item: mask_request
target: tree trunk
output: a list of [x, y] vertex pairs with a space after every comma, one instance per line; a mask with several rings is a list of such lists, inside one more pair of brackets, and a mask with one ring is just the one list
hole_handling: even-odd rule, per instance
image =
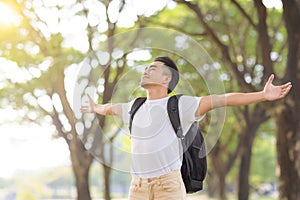
[[[293, 117], [295, 117], [295, 111], [291, 107], [287, 106], [276, 118], [277, 134], [277, 149], [278, 161], [280, 169], [279, 180], [279, 185], [280, 199], [285, 200], [300, 200], [300, 192], [299, 188], [300, 182], [300, 134], [299, 124], [296, 131], [295, 129], [296, 123], [294, 123]], [[299, 115], [299, 113], [296, 114]]]
[[77, 200], [91, 200], [91, 197], [89, 189], [89, 170], [93, 159], [90, 153], [85, 150], [82, 142], [80, 139], [76, 138], [71, 141], [69, 146], [70, 150], [72, 164], [72, 168], [74, 173], [76, 185], [77, 193]]
[[[213, 174], [211, 174], [207, 177], [209, 177], [208, 186], [208, 194], [209, 198], [216, 199], [214, 198], [225, 200], [227, 199], [226, 180], [226, 176], [228, 172], [219, 172], [213, 171]], [[215, 165], [213, 170], [217, 169]], [[221, 168], [222, 167], [218, 168], [221, 169]]]
[[239, 170], [238, 197], [239, 200], [245, 200], [249, 199], [249, 182], [250, 166], [252, 154], [252, 149], [253, 143], [256, 133], [257, 130], [251, 130], [253, 131], [246, 132], [244, 135], [242, 143], [241, 157], [241, 161]]
[[111, 200], [110, 193], [111, 192], [110, 185], [111, 181], [110, 183], [111, 167], [109, 166], [105, 166], [107, 165], [103, 164], [104, 173], [105, 187], [105, 200]]
[[227, 195], [226, 182], [226, 178], [227, 172], [225, 173], [221, 173], [219, 179], [220, 190], [219, 193], [219, 198], [223, 200], [227, 200], [227, 196], [226, 193]]
[[244, 116], [246, 123], [246, 130], [243, 134], [241, 140], [241, 160], [239, 173], [238, 194], [238, 199], [241, 200], [245, 200], [249, 199], [250, 189], [249, 178], [251, 165], [252, 149], [253, 145], [256, 135], [258, 129], [259, 129], [260, 125], [267, 121], [270, 117], [266, 114], [265, 110], [258, 104], [257, 104], [254, 109], [253, 113], [248, 113], [248, 108], [246, 108], [244, 112]]
[[207, 190], [209, 198], [213, 199], [216, 198], [217, 198], [218, 193], [219, 195], [218, 189], [219, 191], [218, 182], [218, 177], [213, 169], [212, 172], [208, 171], [207, 178], [206, 178], [208, 186], [207, 185]]
[[226, 178], [225, 178], [228, 172], [222, 164], [222, 160], [223, 161], [221, 158], [215, 157], [213, 161], [212, 160], [213, 174], [211, 177], [211, 182], [209, 186], [210, 192], [209, 191], [209, 196], [210, 198], [214, 197], [218, 197], [218, 199], [226, 200], [227, 199], [226, 184]]
[[[212, 174], [211, 172], [209, 175], [208, 188], [209, 198], [216, 197], [220, 199], [225, 200], [227, 199], [226, 180], [226, 176], [230, 170], [233, 165], [235, 160], [236, 160], [238, 153], [238, 148], [232, 153], [228, 152], [228, 147], [226, 144], [222, 144], [218, 141], [215, 146], [210, 153], [211, 157]], [[224, 154], [226, 154], [226, 159], [224, 159]]]
[[[68, 120], [72, 128], [70, 132], [63, 131], [63, 126], [58, 116], [55, 124], [57, 130], [60, 134], [65, 140], [69, 147], [72, 165], [72, 168], [74, 173], [76, 185], [77, 193], [77, 200], [90, 200], [91, 198], [89, 188], [89, 170], [93, 160], [93, 157], [88, 150], [84, 147], [83, 141], [81, 140], [76, 132], [74, 115], [71, 107], [67, 99], [67, 93], [64, 84], [64, 68], [57, 68], [58, 74], [59, 74], [56, 85], [52, 86], [59, 95], [63, 107], [64, 113]], [[58, 114], [56, 111], [56, 117]]]
[[[300, 192], [299, 188], [300, 182], [300, 123], [299, 125], [300, 117], [300, 93], [299, 89], [293, 88], [290, 95], [285, 100], [285, 104], [278, 108], [275, 116], [277, 131], [277, 149], [278, 161], [280, 169], [279, 180], [279, 189], [280, 199], [285, 200], [296, 200], [300, 199]], [[285, 78], [291, 81], [294, 87], [300, 85], [300, 29], [299, 25], [300, 15], [300, 2], [295, 0], [282, 0], [283, 6], [283, 15], [285, 20], [285, 24], [288, 35], [288, 53], [287, 68]]]

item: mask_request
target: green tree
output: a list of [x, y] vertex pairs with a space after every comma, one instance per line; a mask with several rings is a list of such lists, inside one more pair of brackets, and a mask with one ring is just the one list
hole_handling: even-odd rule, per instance
[[[267, 128], [266, 133], [264, 130], [260, 129], [258, 134], [255, 140], [253, 148], [253, 157], [251, 163], [251, 173], [250, 182], [256, 187], [261, 183], [275, 183], [277, 178], [276, 177], [276, 169], [277, 165], [276, 160], [276, 144], [275, 146], [276, 140], [276, 136], [269, 130], [267, 130], [271, 128]], [[273, 122], [271, 120], [271, 123], [267, 123], [266, 122], [265, 127], [272, 127]]]
[[[47, 5], [42, 2], [38, 3], [27, 1], [20, 3], [14, 2], [14, 7], [18, 8], [19, 14], [22, 18], [22, 24], [10, 33], [5, 32], [1, 41], [1, 46], [7, 49], [0, 55], [17, 63], [19, 67], [23, 67], [28, 71], [33, 68], [41, 73], [36, 77], [31, 77], [27, 82], [14, 84], [11, 80], [11, 87], [1, 94], [14, 100], [16, 108], [23, 108], [35, 113], [41, 120], [48, 117], [55, 126], [58, 137], [63, 137], [69, 147], [77, 192], [77, 199], [91, 200], [89, 185], [89, 172], [94, 156], [99, 160], [104, 170], [105, 199], [110, 199], [110, 176], [113, 159], [113, 140], [118, 134], [120, 127], [115, 128], [110, 119], [100, 116], [96, 116], [98, 121], [93, 117], [79, 115], [79, 118], [74, 117], [72, 106], [78, 106], [78, 101], [71, 105], [72, 97], [68, 96], [70, 92], [66, 86], [66, 74], [71, 71], [80, 67], [80, 61], [83, 65], [82, 71], [97, 68], [86, 75], [79, 74], [76, 86], [78, 90], [80, 103], [83, 93], [92, 88], [97, 90], [98, 102], [104, 104], [110, 102], [117, 83], [127, 64], [127, 56], [139, 35], [139, 31], [133, 33], [131, 38], [122, 38], [116, 42], [114, 36], [127, 29], [118, 27], [118, 19], [125, 5], [125, 1], [104, 1], [92, 2], [87, 0], [73, 3], [65, 7], [61, 4]], [[62, 12], [70, 7], [74, 12], [74, 16], [81, 16], [87, 23], [86, 32], [88, 48], [85, 57], [82, 52], [62, 47], [65, 39], [61, 33], [51, 32], [49, 23], [41, 11], [45, 12], [51, 10]], [[104, 8], [104, 20], [93, 22], [93, 6]], [[26, 116], [27, 119], [33, 122], [38, 122], [37, 117]], [[64, 21], [63, 17], [54, 16], [59, 21]], [[105, 37], [104, 42], [99, 41], [100, 37]], [[107, 55], [108, 60], [100, 56]], [[14, 90], [14, 96], [10, 92]]]
[[[59, 33], [52, 33], [48, 28], [49, 24], [46, 20], [42, 20], [37, 13], [37, 9], [50, 9], [45, 6], [37, 7], [30, 1], [19, 3], [16, 1], [10, 3], [18, 10], [18, 14], [22, 19], [22, 23], [11, 32], [3, 35], [1, 39], [1, 48], [5, 49], [1, 56], [14, 62], [26, 72], [33, 75], [27, 81], [22, 83], [9, 81], [10, 86], [4, 91], [5, 98], [13, 99], [14, 104], [14, 109], [24, 109], [35, 115], [26, 115], [22, 120], [28, 120], [34, 123], [38, 123], [44, 120], [51, 118], [53, 125], [55, 125], [57, 136], [64, 138], [69, 147], [74, 174], [76, 181], [78, 199], [90, 199], [90, 194], [88, 182], [88, 171], [93, 159], [92, 155], [88, 153], [76, 132], [73, 113], [67, 95], [67, 91], [64, 80], [65, 76], [65, 70], [72, 64], [80, 61], [83, 57], [81, 53], [72, 49], [67, 49], [62, 46], [63, 38]], [[33, 71], [37, 73], [29, 73]]]
[[[210, 7], [203, 6], [203, 2], [178, 0], [176, 3], [184, 5], [192, 11], [204, 31], [203, 35], [215, 44], [219, 50], [226, 65], [231, 70], [239, 85], [243, 91], [251, 91], [260, 90], [264, 84], [264, 80], [272, 73], [277, 74], [277, 78], [278, 82], [282, 83], [288, 80], [292, 81], [295, 86], [298, 82], [297, 71], [299, 67], [299, 30], [296, 22], [299, 18], [299, 3], [293, 0], [287, 1], [282, 1], [283, 5], [283, 15], [276, 9], [271, 10], [266, 8], [263, 2], [259, 0], [251, 1], [237, 1], [233, 0], [227, 5], [226, 14], [216, 6], [216, 12], [210, 11]], [[295, 199], [299, 198], [299, 191], [296, 186], [300, 182], [299, 173], [299, 151], [297, 145], [300, 140], [296, 139], [299, 132], [299, 128], [296, 124], [300, 116], [296, 114], [299, 107], [299, 90], [292, 90], [290, 95], [282, 101], [261, 104], [261, 112], [267, 111], [275, 119], [277, 127], [277, 150], [278, 160], [280, 168], [279, 184], [280, 198], [285, 199]], [[248, 199], [249, 183], [244, 184], [241, 181], [239, 189], [239, 199]], [[286, 59], [286, 45], [284, 38], [287, 33], [288, 54]], [[219, 18], [225, 20], [220, 24], [216, 13], [224, 14]], [[283, 16], [285, 22], [284, 27], [280, 17]], [[239, 12], [231, 12], [233, 8]], [[214, 3], [210, 1], [210, 4], [213, 8]], [[254, 36], [255, 40], [251, 39], [250, 35]], [[285, 68], [283, 62], [287, 62]], [[221, 26], [215, 27], [216, 23]]]
[[[179, 16], [178, 20], [170, 20], [167, 15], [159, 21], [154, 22], [189, 34], [199, 40], [208, 38], [210, 42], [203, 43], [209, 48], [219, 49], [219, 55], [229, 68], [232, 74], [236, 79], [240, 88], [244, 91], [249, 91], [260, 90], [264, 84], [264, 80], [272, 73], [278, 73], [278, 82], [285, 82], [288, 76], [290, 81], [294, 79], [287, 75], [283, 77], [279, 75], [283, 73], [290, 74], [290, 65], [288, 60], [288, 69], [281, 64], [287, 61], [286, 54], [286, 44], [284, 41], [286, 33], [284, 29], [281, 11], [276, 9], [267, 9], [261, 1], [246, 1], [217, 2], [181, 1], [174, 1], [178, 3], [178, 9], [170, 12], [170, 16], [175, 15]], [[277, 110], [282, 110], [282, 101], [273, 103], [259, 105], [253, 109], [254, 117], [259, 123], [263, 121], [264, 117], [258, 121], [257, 114], [267, 112], [267, 116], [271, 114], [272, 116], [277, 118]], [[297, 19], [298, 8], [294, 3], [287, 3], [292, 1], [287, 1], [284, 7], [286, 19], [286, 24], [294, 23], [291, 17], [292, 13], [296, 15], [292, 18]], [[254, 136], [253, 134], [251, 138], [245, 139], [248, 152], [245, 156], [246, 167], [241, 167], [241, 176], [249, 173], [250, 160], [249, 157]], [[240, 179], [240, 199], [247, 199], [249, 185], [247, 179]], [[290, 45], [298, 44], [293, 35], [298, 33], [293, 27], [297, 26], [288, 25], [287, 28], [290, 28], [290, 32], [294, 31], [290, 37], [293, 41]], [[179, 5], [184, 5], [187, 9], [193, 11], [188, 13]], [[293, 8], [296, 10], [292, 12], [285, 11]], [[286, 141], [278, 137], [278, 142]], [[297, 155], [297, 150], [293, 150], [293, 155]], [[280, 166], [286, 166], [282, 161]], [[294, 51], [290, 55], [296, 55]], [[284, 101], [289, 102], [287, 97]], [[290, 48], [291, 51], [297, 48]], [[256, 127], [256, 124], [249, 127]], [[194, 25], [199, 23], [199, 27]], [[284, 127], [282, 124], [278, 127]], [[287, 169], [283, 171], [292, 171]], [[292, 150], [294, 147], [289, 146]], [[239, 28], [235, 28], [238, 24]], [[296, 69], [295, 65], [292, 69]], [[282, 133], [287, 131], [279, 131]], [[276, 104], [276, 109], [273, 108]], [[292, 170], [294, 175], [296, 173]], [[247, 137], [250, 137], [248, 133]]]
[[[210, 153], [212, 172], [209, 171], [208, 188], [209, 194], [213, 196], [217, 193], [221, 199], [226, 199], [226, 191], [225, 178], [236, 160], [237, 156], [241, 156], [240, 173], [240, 189], [247, 197], [247, 189], [242, 188], [249, 188], [248, 174], [250, 170], [251, 150], [257, 130], [261, 124], [268, 120], [270, 116], [265, 111], [261, 105], [255, 105], [237, 109], [233, 112], [236, 117], [232, 124], [225, 122], [224, 132], [228, 132], [230, 134], [224, 134], [216, 144]], [[234, 39], [232, 35], [240, 31], [237, 29], [230, 33], [229, 24], [235, 22], [225, 17], [228, 13], [235, 20], [240, 11], [231, 7], [228, 3], [202, 2], [198, 4], [208, 13], [202, 15], [200, 8], [190, 3], [186, 6], [179, 4], [173, 9], [163, 11], [157, 16], [144, 20], [154, 25], [158, 25], [171, 28], [180, 31], [189, 35], [196, 39], [202, 45], [207, 48], [211, 55], [215, 55], [214, 59], [218, 56], [223, 57], [214, 46], [213, 41], [204, 39], [210, 32], [200, 25], [196, 26], [202, 17], [210, 23], [211, 23], [215, 31], [220, 31], [221, 42], [229, 43], [231, 45], [238, 44], [233, 51], [237, 56], [236, 60], [241, 60], [235, 66], [240, 68], [247, 62], [242, 60], [242, 53], [246, 53], [250, 57], [256, 53], [254, 49], [249, 51], [247, 48], [256, 41], [256, 35], [247, 36], [248, 41], [242, 38]], [[225, 69], [220, 69], [220, 75], [223, 79], [228, 90], [233, 91], [241, 90], [238, 84], [236, 84], [233, 78], [234, 75]], [[253, 76], [257, 76], [255, 86], [261, 81], [259, 69], [252, 71]], [[251, 27], [249, 28], [247, 24], [243, 24], [242, 18], [239, 23], [246, 31], [253, 31]], [[239, 145], [227, 145], [233, 142], [232, 137], [239, 141], [234, 141]], [[194, 10], [197, 15], [196, 18], [190, 10]], [[237, 123], [241, 125], [237, 128], [233, 125]], [[204, 92], [197, 95], [208, 95]], [[196, 56], [200, 61], [199, 52]], [[200, 85], [195, 82], [194, 85]]]

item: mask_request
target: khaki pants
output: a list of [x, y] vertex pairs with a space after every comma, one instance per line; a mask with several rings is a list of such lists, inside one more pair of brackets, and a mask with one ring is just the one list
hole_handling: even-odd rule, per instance
[[180, 170], [174, 171], [164, 175], [158, 177], [150, 178], [140, 178], [136, 176], [133, 176], [132, 179], [129, 194], [129, 200], [186, 200], [186, 192], [184, 184], [182, 180]]

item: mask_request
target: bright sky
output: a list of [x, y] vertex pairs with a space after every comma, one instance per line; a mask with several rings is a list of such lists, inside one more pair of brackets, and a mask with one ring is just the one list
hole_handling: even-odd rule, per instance
[[[37, 170], [43, 168], [70, 164], [68, 147], [63, 139], [52, 139], [54, 128], [46, 124], [42, 126], [36, 125], [21, 125], [14, 123], [7, 123], [0, 126], [0, 132], [1, 136], [0, 143], [0, 177], [11, 177], [16, 170]], [[46, 36], [54, 33], [61, 32], [66, 39], [64, 45], [85, 51], [87, 47], [85, 37], [85, 29], [88, 21], [82, 17], [73, 15], [82, 7], [78, 6], [71, 9], [68, 5], [72, 4], [76, 0], [44, 0], [45, 4], [50, 7], [57, 4], [67, 6], [60, 12], [56, 9], [46, 9], [41, 6], [41, 0], [34, 0], [34, 5], [37, 9], [37, 11], [41, 18], [49, 22], [49, 28], [42, 31]], [[120, 19], [119, 24], [121, 26], [128, 27], [132, 26], [137, 14], [145, 13], [146, 15], [150, 15], [167, 3], [169, 0], [162, 1], [160, 0], [126, 0], [129, 5], [121, 16], [116, 15], [117, 4], [111, 7], [109, 14], [112, 20]], [[33, 71], [30, 73], [24, 69], [20, 69], [16, 64], [12, 62], [0, 57], [0, 90], [5, 86], [5, 79], [9, 78], [13, 81], [25, 81], [31, 79], [32, 76], [39, 77], [41, 72], [37, 71]], [[21, 17], [17, 16], [11, 8], [0, 1], [0, 29], [11, 26], [16, 26], [20, 23]], [[85, 6], [94, 8], [89, 17], [89, 22], [98, 23], [101, 19], [105, 19], [103, 7], [97, 0], [90, 0]], [[13, 120], [21, 114], [9, 109], [0, 108], [0, 125], [5, 121], [15, 121]], [[264, 0], [264, 3], [269, 7], [281, 8], [282, 4], [280, 0]], [[41, 71], [47, 69], [46, 62], [41, 65]], [[104, 31], [108, 28], [104, 26], [97, 29]], [[61, 16], [63, 20], [59, 21], [57, 16]], [[175, 4], [169, 3], [168, 6], [172, 7]]]
[[45, 124], [44, 126], [32, 125], [20, 125], [12, 123], [12, 124], [1, 125], [0, 128], [1, 137], [0, 144], [0, 177], [4, 177], [8, 178], [12, 176], [15, 171], [22, 170], [38, 170], [43, 168], [47, 168], [57, 166], [68, 165], [70, 164], [69, 157], [69, 153], [68, 148], [65, 142], [62, 138], [58, 139], [52, 139], [53, 131], [53, 126], [52, 128]]
[[1, 26], [2, 26], [6, 27], [4, 26], [18, 25], [21, 19], [21, 18], [16, 15], [13, 10], [6, 6], [4, 3], [0, 2], [0, 22]]
[[279, 9], [282, 8], [282, 4], [281, 0], [263, 0], [264, 5], [268, 8], [275, 8]]

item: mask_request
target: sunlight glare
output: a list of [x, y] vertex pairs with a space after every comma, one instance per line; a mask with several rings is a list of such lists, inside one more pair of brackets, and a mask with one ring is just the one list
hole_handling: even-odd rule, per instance
[[283, 5], [282, 4], [281, 0], [263, 0], [263, 4], [268, 8], [272, 8], [281, 9]]
[[0, 26], [17, 26], [21, 23], [22, 17], [16, 13], [13, 9], [1, 2], [0, 3]]
[[[44, 124], [39, 126], [40, 125], [27, 125], [29, 124], [20, 125], [15, 123], [11, 123], [0, 126], [0, 133], [7, 133], [1, 135], [0, 146], [0, 178], [10, 178], [17, 172], [28, 171], [32, 171], [59, 166], [69, 166], [70, 162], [69, 156], [69, 152], [67, 149], [67, 145], [63, 139], [61, 138], [53, 140], [52, 135], [54, 130], [53, 127]], [[4, 114], [6, 111], [0, 110], [1, 114]]]

